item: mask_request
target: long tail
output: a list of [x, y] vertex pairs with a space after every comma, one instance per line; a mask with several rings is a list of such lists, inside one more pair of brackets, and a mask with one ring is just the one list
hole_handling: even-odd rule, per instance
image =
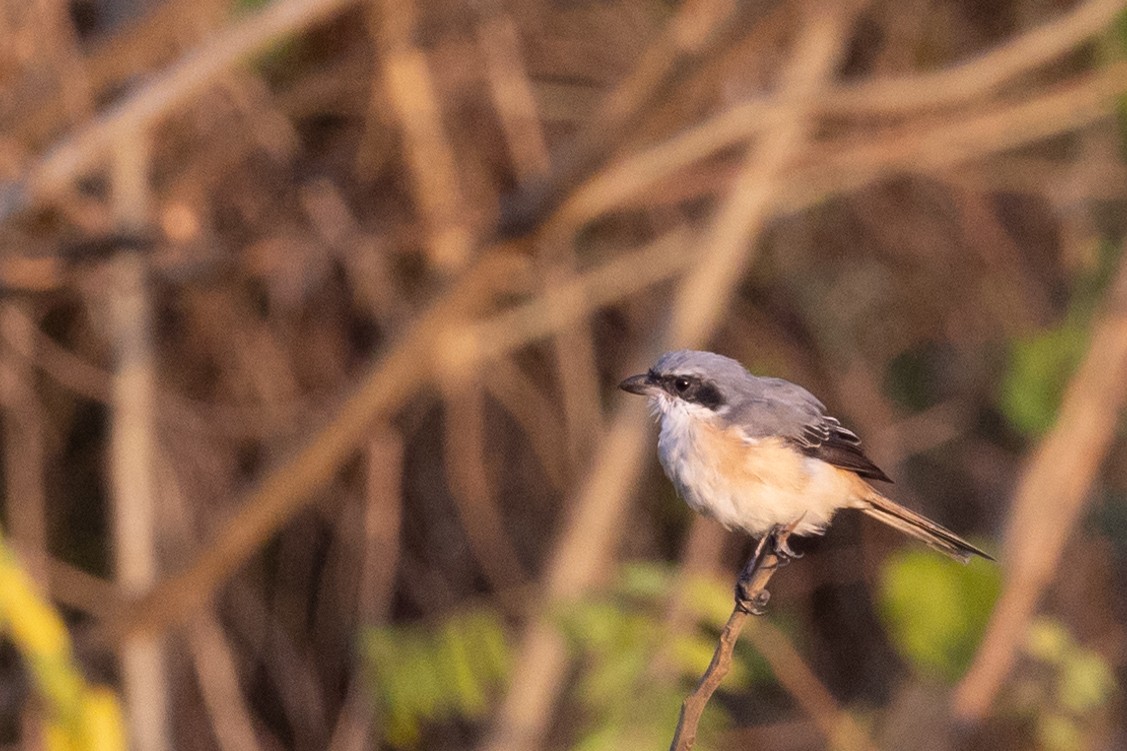
[[865, 513], [907, 534], [920, 540], [931, 547], [956, 559], [963, 563], [967, 563], [973, 554], [994, 562], [993, 557], [969, 543], [951, 531], [919, 514], [904, 507], [874, 492], [866, 498], [868, 505], [860, 509]]

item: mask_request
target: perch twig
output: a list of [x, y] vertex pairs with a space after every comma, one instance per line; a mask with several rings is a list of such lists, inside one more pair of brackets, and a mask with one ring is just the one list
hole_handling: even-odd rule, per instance
[[766, 587], [780, 564], [780, 560], [769, 541], [774, 539], [774, 534], [767, 534], [759, 543], [740, 575], [736, 589], [735, 604], [732, 613], [722, 631], [712, 659], [696, 688], [683, 701], [678, 723], [670, 747], [671, 751], [689, 751], [695, 742], [699, 722], [705, 707], [716, 689], [730, 670], [733, 650], [749, 614], [761, 614], [769, 596]]

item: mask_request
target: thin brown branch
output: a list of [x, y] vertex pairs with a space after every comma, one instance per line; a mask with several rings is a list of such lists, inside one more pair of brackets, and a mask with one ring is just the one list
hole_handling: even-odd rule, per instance
[[[225, 599], [225, 614], [232, 641], [240, 645], [239, 657], [259, 666], [262, 671], [262, 677], [275, 693], [280, 710], [290, 719], [295, 735], [294, 744], [307, 748], [322, 748], [326, 722], [325, 697], [318, 681], [316, 659], [302, 651], [288, 628], [276, 618], [262, 596], [243, 579], [236, 579], [230, 588], [229, 599]], [[260, 738], [261, 745], [277, 749], [281, 742], [266, 735]], [[259, 724], [258, 730], [261, 737], [263, 727]]]
[[741, 576], [734, 608], [722, 631], [713, 657], [694, 691], [687, 696], [683, 703], [675, 732], [670, 747], [671, 751], [689, 751], [695, 743], [699, 723], [707, 703], [731, 668], [733, 650], [749, 613], [749, 603], [764, 603], [768, 594], [766, 587], [779, 566], [779, 560], [770, 549], [771, 536], [766, 536], [761, 540]]
[[[553, 333], [552, 356], [559, 385], [559, 398], [562, 408], [566, 439], [566, 455], [572, 468], [578, 468], [586, 461], [592, 444], [592, 437], [598, 435], [603, 428], [604, 418], [599, 390], [597, 359], [591, 328], [586, 316], [575, 320], [571, 326], [556, 328]], [[546, 287], [565, 286], [576, 277], [576, 260], [573, 232], [558, 235], [553, 232], [537, 246], [543, 268], [542, 275]]]
[[683, 702], [677, 726], [670, 748], [674, 751], [688, 751], [695, 743], [699, 722], [707, 703], [731, 668], [733, 650], [748, 614], [737, 606], [732, 612], [722, 631], [712, 659], [696, 688]]
[[488, 393], [520, 428], [528, 440], [529, 448], [535, 455], [546, 473], [549, 482], [557, 491], [564, 486], [566, 476], [565, 459], [559, 451], [558, 438], [562, 431], [551, 397], [511, 359], [499, 358], [489, 362], [489, 378], [485, 379], [483, 385]]
[[215, 738], [220, 751], [255, 751], [262, 748], [255, 733], [251, 713], [240, 686], [234, 650], [214, 613], [206, 612], [197, 616], [187, 629], [187, 646], [197, 678], [204, 705], [210, 717]]
[[486, 75], [494, 105], [505, 136], [512, 165], [520, 181], [527, 181], [545, 174], [550, 166], [548, 147], [537, 110], [533, 85], [528, 76], [522, 52], [517, 26], [499, 2], [488, 2], [477, 30], [477, 42], [484, 58]]
[[395, 276], [385, 242], [379, 238], [365, 232], [338, 185], [326, 178], [311, 181], [301, 189], [302, 205], [312, 223], [325, 242], [335, 251], [338, 262], [346, 267], [358, 298], [380, 321], [391, 324], [401, 323], [409, 315], [410, 307], [400, 283]]
[[368, 681], [361, 675], [354, 677], [343, 706], [338, 716], [337, 722], [327, 747], [327, 751], [366, 751], [372, 748], [374, 727], [374, 720], [372, 716], [372, 702]]
[[325, 20], [352, 4], [355, 0], [278, 0], [265, 6], [261, 11], [224, 31], [183, 57], [165, 72], [53, 147], [27, 174], [22, 182], [20, 194], [0, 203], [0, 221], [15, 209], [59, 194], [67, 190], [73, 181], [103, 161], [116, 141], [142, 133], [173, 110], [184, 105], [224, 75], [229, 69], [283, 37]]
[[[160, 527], [154, 462], [156, 442], [154, 404], [156, 372], [153, 307], [145, 260], [135, 251], [125, 251], [108, 266], [111, 284], [96, 304], [105, 311], [106, 336], [114, 347], [113, 412], [109, 450], [112, 497], [112, 531], [115, 577], [124, 594], [135, 597], [153, 585], [159, 576], [158, 544]], [[122, 681], [130, 735], [137, 747], [149, 751], [164, 751], [171, 748], [168, 679], [163, 645], [159, 636], [145, 635], [124, 641], [120, 646]], [[150, 166], [149, 139], [144, 132], [135, 132], [114, 143], [112, 195], [115, 222], [126, 232], [146, 226], [151, 198], [148, 174]]]
[[1088, 0], [1056, 19], [1036, 27], [971, 59], [937, 71], [868, 81], [830, 92], [825, 99], [826, 112], [836, 114], [868, 112], [874, 114], [899, 114], [967, 102], [1053, 61], [1105, 30], [1125, 7], [1125, 0]]
[[108, 616], [121, 599], [120, 591], [113, 582], [91, 574], [59, 559], [52, 557], [47, 560], [47, 576], [49, 584], [49, 592], [52, 599], [74, 609], [101, 618]]
[[490, 361], [533, 341], [538, 340], [589, 316], [593, 310], [609, 305], [676, 276], [693, 263], [693, 255], [684, 249], [689, 235], [681, 230], [676, 230], [637, 250], [621, 254], [603, 264], [560, 283], [546, 286], [537, 297], [492, 316], [464, 324], [451, 332], [449, 346], [441, 347], [443, 366], [457, 371], [476, 361]]
[[[361, 625], [383, 623], [390, 613], [400, 555], [400, 533], [403, 512], [402, 483], [404, 441], [399, 432], [387, 425], [377, 427], [365, 451], [366, 477], [360, 520], [359, 585], [356, 595], [356, 621]], [[374, 724], [373, 709], [368, 683], [362, 673], [352, 677], [344, 704], [338, 714], [328, 746], [328, 751], [361, 751], [370, 747]]]
[[470, 547], [494, 589], [503, 590], [521, 585], [528, 577], [504, 527], [502, 515], [488, 473], [486, 457], [485, 404], [483, 388], [475, 380], [463, 378], [456, 381], [449, 380], [445, 383], [444, 452], [446, 474]]
[[796, 701], [807, 716], [811, 718], [831, 748], [855, 751], [875, 751], [876, 746], [856, 720], [846, 711], [841, 708], [827, 688], [816, 676], [786, 634], [768, 622], [762, 620], [748, 635], [757, 651], [769, 665], [776, 679]]
[[362, 509], [359, 587], [355, 594], [357, 621], [362, 624], [377, 623], [386, 619], [391, 609], [395, 575], [400, 555], [400, 533], [403, 511], [403, 497], [402, 478], [404, 455], [404, 441], [399, 432], [388, 426], [379, 426], [373, 432], [365, 451], [366, 479]]
[[8, 300], [0, 303], [0, 338], [12, 344], [0, 351], [0, 402], [3, 412], [3, 463], [6, 521], [11, 543], [18, 549], [29, 573], [38, 583], [43, 584], [48, 570], [48, 524], [47, 519], [45, 426], [43, 416], [43, 406], [35, 388], [35, 372], [17, 352], [34, 349], [34, 339], [39, 326], [25, 303], [17, 300]]
[[[982, 112], [968, 113], [954, 121], [938, 120], [931, 127], [918, 123], [893, 130], [888, 136], [852, 146], [843, 142], [810, 153], [811, 166], [805, 169], [801, 186], [784, 195], [784, 204], [808, 205], [812, 194], [824, 195], [823, 191], [832, 186], [835, 191], [847, 190], [872, 181], [877, 176], [903, 170], [924, 171], [945, 169], [1079, 128], [1111, 113], [1117, 96], [1127, 90], [1127, 62], [1120, 62], [1078, 77], [1039, 96], [1025, 98], [1014, 103], [999, 104]], [[813, 172], [824, 170], [828, 174], [820, 181], [813, 179]]]
[[[209, 609], [198, 613], [187, 626], [184, 633], [188, 659], [192, 665], [215, 740], [221, 751], [238, 749], [259, 750], [263, 744], [259, 743], [251, 708], [240, 686], [237, 655], [215, 611]], [[157, 467], [162, 503], [162, 518], [166, 521], [167, 536], [171, 541], [169, 547], [180, 553], [194, 548], [195, 531], [193, 502], [199, 498], [188, 498], [189, 489], [180, 479], [181, 467], [178, 455], [163, 451]]]
[[426, 53], [414, 44], [416, 7], [414, 0], [382, 0], [370, 9], [369, 18], [382, 58], [382, 70], [387, 97], [396, 115], [402, 136], [403, 149], [410, 171], [414, 197], [425, 223], [429, 256], [436, 270], [447, 273], [460, 269], [469, 260], [472, 240], [453, 148], [443, 126], [441, 107], [429, 69]]
[[673, 91], [705, 61], [722, 53], [746, 31], [742, 22], [774, 4], [773, 0], [695, 0], [680, 5], [676, 15], [647, 50], [629, 76], [604, 98], [599, 110], [585, 129], [578, 134], [565, 153], [556, 161], [553, 172], [546, 180], [530, 186], [512, 198], [501, 219], [501, 234], [519, 233], [535, 226], [567, 197], [575, 186], [600, 165], [626, 135], [636, 128], [645, 115]]
[[[848, 713], [842, 710], [829, 692], [806, 664], [786, 635], [764, 621], [748, 634], [755, 647], [768, 663], [779, 682], [814, 722], [831, 747], [856, 751], [874, 751], [875, 747], [865, 732]], [[734, 609], [721, 633], [713, 658], [694, 691], [684, 700], [670, 751], [689, 751], [694, 744], [699, 723], [708, 702], [730, 669], [734, 647], [739, 637], [749, 611], [757, 612], [767, 598], [767, 585], [779, 566], [779, 558], [768, 549], [772, 537], [766, 536], [759, 544], [740, 577]]]
[[[810, 717], [831, 748], [871, 751], [875, 745], [850, 714], [841, 709], [829, 691], [801, 656], [788, 636], [765, 620], [759, 620], [747, 635], [757, 652], [766, 660], [777, 680], [806, 715]], [[723, 530], [717, 523], [704, 517], [696, 517], [684, 546], [678, 569], [678, 581], [665, 618], [665, 628], [671, 636], [689, 625], [684, 593], [693, 578], [714, 571], [721, 546]], [[668, 654], [659, 653], [653, 671], [655, 675], [668, 674]]]
[[[908, 171], [943, 171], [1081, 128], [1108, 116], [1113, 110], [1115, 97], [1127, 89], [1127, 63], [1120, 62], [1081, 76], [1044, 94], [957, 117], [899, 126], [880, 138], [851, 142], [828, 141], [809, 148], [801, 168], [795, 170], [777, 195], [779, 212], [797, 212], [832, 195], [857, 190], [888, 175]], [[675, 165], [686, 166], [713, 153], [717, 140], [702, 134], [701, 149], [683, 151], [671, 140], [599, 176], [578, 191], [561, 211], [560, 217], [579, 224], [614, 208], [653, 200], [652, 189], [659, 179], [667, 178]], [[717, 139], [732, 111], [699, 128], [710, 130], [715, 125]]]

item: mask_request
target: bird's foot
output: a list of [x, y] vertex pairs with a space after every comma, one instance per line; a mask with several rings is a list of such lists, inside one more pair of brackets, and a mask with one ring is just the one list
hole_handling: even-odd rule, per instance
[[770, 598], [770, 592], [763, 588], [754, 594], [747, 590], [751, 583], [742, 578], [738, 582], [736, 588], [736, 608], [746, 614], [759, 616], [766, 614], [766, 606]]
[[789, 544], [789, 538], [802, 520], [802, 515], [798, 519], [788, 525], [778, 525], [773, 528], [769, 535], [772, 540], [773, 551], [780, 561], [780, 565], [784, 565], [792, 560], [796, 560], [802, 558], [804, 554], [794, 551]]
[[773, 551], [780, 561], [780, 565], [788, 563], [792, 560], [796, 560], [802, 558], [804, 554], [793, 550], [789, 544], [789, 538], [793, 528], [779, 527], [773, 534]]
[[766, 606], [771, 594], [760, 586], [759, 590], [753, 590], [759, 571], [765, 567], [774, 568], [779, 564], [775, 561], [781, 560], [775, 554], [775, 560], [766, 564], [766, 560], [769, 552], [768, 545], [773, 538], [773, 533], [768, 533], [759, 540], [753, 553], [746, 563], [739, 576], [735, 589], [736, 608], [745, 614], [756, 615], [763, 615], [766, 611]]

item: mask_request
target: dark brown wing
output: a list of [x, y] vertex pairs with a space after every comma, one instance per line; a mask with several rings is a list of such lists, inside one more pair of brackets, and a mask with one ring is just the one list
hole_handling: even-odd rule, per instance
[[840, 424], [837, 419], [827, 416], [822, 416], [817, 420], [804, 426], [801, 435], [791, 440], [805, 455], [817, 458], [840, 468], [854, 472], [862, 477], [891, 483], [893, 481], [863, 453], [860, 440], [857, 435]]

